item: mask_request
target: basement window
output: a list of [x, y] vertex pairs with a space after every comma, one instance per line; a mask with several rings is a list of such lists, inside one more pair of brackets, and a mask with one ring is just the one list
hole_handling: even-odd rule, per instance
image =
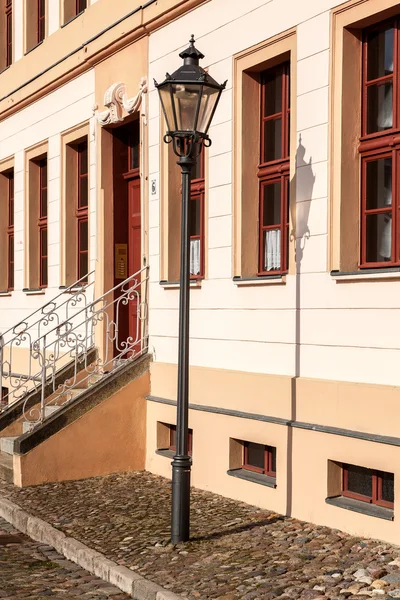
[[343, 464], [331, 463], [341, 469], [341, 474], [337, 473], [340, 478], [340, 494], [331, 496], [327, 498], [327, 502], [347, 509], [391, 520], [393, 519], [394, 499], [394, 474], [386, 472], [349, 464]]
[[237, 477], [250, 481], [271, 487], [276, 487], [276, 447], [248, 441], [231, 440], [231, 445], [230, 450], [231, 462], [228, 474]]
[[[157, 434], [157, 449], [156, 453], [171, 458], [175, 457], [176, 451], [176, 439], [177, 435], [176, 430], [176, 425], [163, 423], [158, 422], [157, 425], [158, 429]], [[188, 451], [189, 455], [192, 455], [193, 438], [193, 430], [189, 428], [188, 433]]]

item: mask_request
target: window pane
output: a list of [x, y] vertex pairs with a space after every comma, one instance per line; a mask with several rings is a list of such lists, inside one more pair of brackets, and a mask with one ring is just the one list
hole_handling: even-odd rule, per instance
[[277, 225], [281, 223], [281, 182], [277, 182], [272, 184], [263, 185], [263, 220], [262, 225], [265, 226]]
[[200, 236], [200, 197], [189, 200], [189, 236]]
[[83, 252], [88, 250], [88, 221], [80, 221], [79, 224], [79, 252]]
[[377, 214], [367, 215], [366, 234], [366, 258], [367, 262], [384, 262], [392, 260], [392, 217], [391, 213], [385, 213], [383, 214]]
[[204, 160], [204, 155], [203, 150], [201, 150], [196, 162], [193, 166], [191, 170], [191, 180], [200, 179], [202, 179], [203, 164]]
[[41, 190], [41, 194], [40, 211], [40, 216], [42, 217], [46, 217], [47, 215], [47, 188]]
[[263, 161], [264, 163], [282, 158], [282, 119], [274, 119], [264, 122], [264, 136]]
[[264, 116], [269, 116], [278, 113], [282, 112], [282, 73], [277, 73], [275, 72], [265, 76], [264, 82]]
[[84, 143], [78, 145], [79, 161], [79, 175], [83, 175], [88, 173], [88, 151], [87, 144], [85, 141]]
[[130, 160], [129, 169], [131, 170], [139, 168], [139, 147], [140, 141], [139, 126], [139, 122], [135, 122], [132, 126], [130, 141]]
[[394, 30], [391, 26], [383, 30], [370, 32], [367, 37], [367, 61], [368, 65], [367, 72], [367, 79], [368, 81], [382, 77], [389, 74], [393, 73], [394, 39]]
[[84, 176], [79, 178], [79, 208], [87, 207], [88, 205], [88, 180], [87, 176]]
[[363, 495], [368, 497], [372, 497], [372, 470], [352, 465], [348, 465], [347, 469], [348, 471], [348, 490], [355, 493]]
[[200, 275], [201, 271], [201, 243], [200, 239], [190, 239], [190, 275]]
[[80, 279], [86, 276], [88, 272], [88, 253], [84, 253], [79, 255], [79, 279]]
[[368, 161], [366, 164], [366, 206], [367, 210], [381, 208], [390, 207], [392, 204], [392, 158], [383, 158], [375, 161]]
[[382, 500], [389, 502], [394, 502], [394, 474], [382, 472], [381, 474], [382, 480]]
[[47, 256], [47, 248], [48, 244], [47, 237], [47, 229], [41, 229], [40, 233], [41, 247], [41, 255], [43, 256]]
[[264, 470], [264, 454], [265, 446], [260, 444], [252, 443], [249, 442], [247, 445], [247, 464], [258, 468]]
[[81, 12], [86, 9], [87, 5], [87, 0], [77, 0], [77, 11], [78, 13]]
[[45, 257], [41, 259], [41, 286], [47, 286], [48, 282], [48, 261], [47, 257]]
[[393, 104], [392, 83], [387, 83], [383, 85], [373, 85], [368, 87], [367, 92], [367, 133], [372, 133], [391, 128], [393, 125]]

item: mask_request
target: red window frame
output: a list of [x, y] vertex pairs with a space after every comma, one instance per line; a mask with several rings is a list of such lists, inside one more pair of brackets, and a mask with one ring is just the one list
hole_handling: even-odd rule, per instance
[[14, 171], [12, 170], [6, 175], [8, 179], [8, 194], [7, 203], [8, 207], [7, 242], [8, 255], [7, 256], [7, 285], [8, 291], [12, 291], [14, 288]]
[[[288, 270], [289, 240], [289, 204], [290, 200], [289, 193], [290, 169], [290, 60], [260, 73], [260, 139], [259, 164], [257, 174], [259, 182], [259, 239], [258, 276], [286, 274]], [[266, 185], [280, 184], [280, 223], [264, 225], [264, 189]], [[265, 154], [265, 124], [270, 121], [281, 121], [281, 157], [268, 161]], [[265, 241], [266, 233], [273, 230], [280, 231], [280, 267], [267, 270], [265, 266]], [[266, 116], [264, 108], [266, 103], [267, 82], [274, 78], [281, 77], [281, 111]]]
[[[400, 112], [396, 106], [400, 97], [400, 78], [399, 74], [400, 56], [400, 24], [398, 18], [386, 20], [363, 31], [362, 78], [362, 93], [361, 134], [359, 146], [359, 153], [361, 164], [360, 242], [359, 269], [384, 268], [400, 266], [400, 200], [397, 182], [400, 172]], [[367, 208], [367, 163], [391, 157], [392, 163], [392, 194], [391, 205], [384, 207]], [[375, 32], [377, 33], [392, 25], [394, 30], [393, 41], [393, 72], [373, 79], [368, 79], [368, 35]], [[391, 260], [375, 261], [367, 260], [367, 250], [369, 242], [367, 234], [367, 219], [369, 215], [391, 215], [391, 243]], [[369, 89], [392, 83], [392, 127], [368, 133], [368, 106], [367, 101]]]
[[45, 8], [46, 0], [37, 0], [37, 44], [43, 41], [45, 37], [45, 18], [46, 20]]
[[[241, 468], [262, 474], [272, 477], [276, 477], [276, 471], [273, 470], [273, 452], [277, 453], [275, 448], [271, 446], [264, 445], [264, 466], [263, 468], [253, 465], [249, 462], [249, 444], [252, 443], [247, 441], [243, 443], [243, 463]], [[258, 444], [261, 446], [263, 444]]]
[[[173, 451], [176, 452], [176, 425], [169, 425], [169, 444], [168, 449]], [[193, 430], [189, 428], [188, 433], [188, 454], [192, 456], [193, 434]]]
[[12, 28], [13, 23], [12, 14], [12, 0], [6, 0], [5, 10], [6, 26], [6, 68], [12, 64], [12, 45], [13, 41]]
[[[82, 280], [81, 283], [87, 283], [87, 277], [89, 269], [89, 232], [87, 229], [87, 249], [84, 248], [83, 237], [81, 234], [81, 228], [84, 224], [88, 229], [88, 214], [89, 192], [88, 186], [89, 180], [88, 176], [89, 164], [89, 153], [87, 140], [76, 145], [77, 161], [77, 204], [76, 211], [77, 233], [77, 279]], [[87, 191], [86, 200], [83, 201], [81, 191], [82, 181], [87, 183]], [[86, 254], [86, 269], [81, 269], [81, 257]], [[86, 161], [83, 160], [83, 157], [86, 152]], [[86, 270], [85, 274], [82, 270]]]
[[348, 485], [348, 468], [353, 465], [344, 464], [342, 470], [342, 495], [351, 498], [364, 502], [388, 508], [394, 508], [394, 502], [390, 502], [382, 498], [383, 472], [365, 468], [366, 474], [369, 470], [372, 481], [372, 495], [368, 496], [349, 490]]
[[199, 202], [200, 229], [198, 234], [190, 235], [190, 241], [199, 240], [200, 244], [200, 270], [198, 274], [194, 273], [190, 275], [191, 280], [196, 280], [204, 278], [205, 263], [204, 250], [204, 227], [205, 183], [205, 167], [204, 148], [202, 148], [196, 164], [192, 172], [190, 191], [189, 208], [189, 220], [190, 218], [190, 211], [192, 210], [196, 211], [193, 203]]
[[48, 285], [48, 215], [48, 188], [47, 165], [47, 158], [43, 158], [38, 162], [39, 170], [39, 217], [38, 221], [39, 237], [39, 288], [46, 288]]

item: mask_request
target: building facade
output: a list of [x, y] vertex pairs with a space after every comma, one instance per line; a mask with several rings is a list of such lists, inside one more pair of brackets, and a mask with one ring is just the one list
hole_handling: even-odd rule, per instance
[[[85, 282], [93, 270], [92, 299], [100, 298], [126, 278], [146, 268], [148, 302], [146, 348], [151, 355], [150, 380], [140, 424], [144, 468], [169, 478], [175, 442], [179, 279], [180, 175], [173, 152], [162, 142], [165, 125], [154, 84], [180, 65], [180, 53], [192, 33], [214, 79], [228, 80], [210, 130], [212, 144], [200, 158], [191, 185], [190, 441], [193, 485], [305, 520], [396, 543], [399, 534], [400, 456], [396, 403], [400, 401], [399, 348], [400, 224], [397, 178], [400, 126], [399, 8], [395, 0], [307, 0], [301, 3], [290, 0], [159, 0], [140, 5], [132, 0], [60, 1], [1, 0], [0, 35], [0, 199], [3, 210], [0, 246], [0, 331], [4, 331], [78, 280]], [[125, 340], [140, 327], [133, 311], [124, 317]], [[23, 347], [15, 360], [26, 368]]]

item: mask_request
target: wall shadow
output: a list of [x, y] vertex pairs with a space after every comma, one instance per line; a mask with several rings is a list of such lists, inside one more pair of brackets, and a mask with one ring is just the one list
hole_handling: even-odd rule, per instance
[[[295, 205], [292, 210], [296, 212], [292, 218], [293, 229], [290, 234], [290, 243], [294, 245], [296, 270], [295, 283], [295, 364], [294, 375], [291, 381], [291, 398], [290, 421], [294, 422], [297, 418], [297, 385], [300, 374], [301, 360], [301, 265], [303, 258], [305, 246], [311, 234], [308, 223], [312, 194], [316, 178], [312, 169], [312, 156], [307, 163], [305, 159], [306, 149], [303, 145], [300, 134], [298, 147], [296, 153], [296, 165], [295, 174], [290, 183], [291, 198], [295, 198]], [[290, 516], [292, 512], [293, 468], [293, 427], [289, 425], [287, 433], [287, 481], [286, 504], [286, 515]]]

